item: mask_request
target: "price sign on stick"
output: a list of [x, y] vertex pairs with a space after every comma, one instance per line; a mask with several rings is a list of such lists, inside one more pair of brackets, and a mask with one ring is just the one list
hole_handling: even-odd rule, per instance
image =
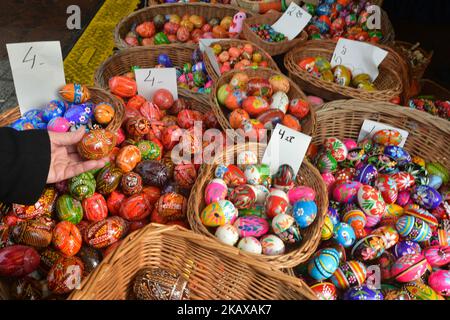
[[141, 95], [148, 99], [152, 98], [155, 91], [159, 89], [166, 89], [172, 93], [174, 100], [178, 99], [177, 83], [176, 72], [176, 68], [147, 68], [145, 69], [137, 69], [135, 73], [137, 85], [139, 95]]
[[375, 81], [379, 74], [378, 67], [388, 54], [387, 51], [370, 44], [363, 42], [345, 39], [342, 38], [338, 40], [331, 62], [331, 66], [343, 65], [350, 69], [353, 76], [355, 76], [364, 73], [369, 74], [372, 80]]
[[370, 120], [365, 120], [361, 128], [358, 138], [358, 143], [366, 138], [370, 138], [378, 131], [385, 129], [390, 129], [398, 131], [401, 135], [402, 136], [402, 140], [399, 146], [402, 147], [405, 145], [407, 138], [409, 134], [408, 131], [403, 130], [386, 124]]
[[58, 92], [61, 87], [65, 85], [65, 78], [63, 62], [60, 43], [59, 41], [52, 41], [48, 42], [35, 42], [6, 44], [13, 77], [16, 94], [22, 114], [33, 108], [40, 108], [44, 106], [51, 100], [59, 98]]
[[293, 168], [295, 176], [297, 175], [312, 138], [309, 136], [282, 125], [278, 124], [273, 132], [269, 143], [265, 151], [262, 161], [262, 163], [269, 165], [270, 167], [271, 174], [275, 174], [277, 171], [280, 165], [288, 164]]
[[274, 30], [285, 35], [289, 40], [293, 40], [306, 26], [309, 22], [311, 20], [312, 16], [295, 3], [291, 1], [291, 3], [285, 12], [272, 26]]

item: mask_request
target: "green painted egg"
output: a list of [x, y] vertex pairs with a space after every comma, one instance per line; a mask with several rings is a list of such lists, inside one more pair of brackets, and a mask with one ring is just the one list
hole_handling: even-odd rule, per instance
[[108, 165], [101, 169], [97, 176], [96, 182], [97, 188], [97, 192], [102, 193], [100, 194], [106, 195], [114, 191], [119, 185], [122, 178], [123, 172], [119, 168], [114, 166]]
[[322, 155], [319, 159], [317, 165], [318, 168], [321, 173], [331, 172], [335, 172], [337, 168], [337, 161], [332, 155], [330, 151], [328, 151]]
[[96, 181], [93, 174], [91, 172], [87, 172], [79, 175], [70, 179], [69, 184], [69, 190], [72, 196], [78, 200], [82, 200], [93, 195], [95, 191], [96, 187]]
[[70, 222], [74, 224], [78, 224], [82, 220], [83, 216], [83, 210], [81, 202], [66, 193], [58, 198], [56, 206], [58, 218], [62, 221], [66, 221]]
[[142, 140], [135, 144], [139, 149], [141, 153], [141, 156], [143, 160], [156, 160], [160, 157], [161, 153], [161, 149], [155, 142], [146, 140]]

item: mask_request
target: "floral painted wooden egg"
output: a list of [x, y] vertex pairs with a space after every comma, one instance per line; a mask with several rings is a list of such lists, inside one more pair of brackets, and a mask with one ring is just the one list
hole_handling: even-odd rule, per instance
[[238, 210], [241, 209], [245, 209], [253, 207], [256, 201], [256, 190], [252, 187], [254, 186], [249, 185], [245, 184], [247, 185], [241, 185], [234, 188], [230, 194], [229, 199], [234, 205]]
[[187, 199], [183, 195], [173, 192], [162, 195], [155, 205], [156, 208], [159, 214], [163, 217], [170, 220], [178, 220], [186, 217], [187, 203]]
[[230, 224], [226, 224], [221, 226], [216, 229], [215, 235], [220, 242], [226, 244], [233, 246], [238, 242], [239, 238], [239, 234], [238, 230], [234, 225]]
[[69, 195], [66, 194], [59, 197], [57, 201], [56, 207], [58, 218], [63, 221], [68, 221], [74, 224], [78, 224], [82, 220], [83, 216], [83, 208], [81, 202]]
[[348, 248], [353, 245], [356, 239], [356, 235], [352, 227], [348, 224], [344, 222], [340, 222], [334, 227], [334, 231], [333, 238], [336, 242], [340, 244], [346, 248]]
[[270, 173], [270, 168], [268, 165], [264, 164], [260, 164], [258, 165], [253, 165], [247, 166], [247, 167], [244, 173], [245, 175], [246, 182], [252, 185], [258, 185], [267, 183], [271, 178]]
[[402, 136], [399, 131], [391, 129], [385, 129], [375, 132], [375, 133], [372, 138], [373, 142], [384, 146], [399, 146], [402, 141]]
[[77, 126], [84, 125], [88, 125], [92, 118], [95, 105], [90, 102], [87, 102], [82, 104], [75, 104], [69, 107], [65, 113], [64, 117], [69, 123], [73, 128]]
[[409, 153], [404, 149], [398, 146], [386, 146], [384, 149], [384, 154], [390, 157], [398, 163], [398, 165], [402, 166], [406, 164], [411, 162], [411, 157]]
[[410, 215], [406, 215], [400, 217], [397, 221], [395, 226], [400, 235], [401, 236], [410, 240], [417, 242], [421, 242], [429, 240], [431, 236], [431, 230], [428, 224], [422, 220]]
[[143, 190], [142, 179], [139, 174], [138, 174], [134, 172], [128, 172], [123, 175], [121, 180], [121, 184], [122, 190], [125, 195], [129, 196], [140, 193]]
[[108, 130], [102, 129], [92, 130], [89, 133], [85, 134], [81, 141], [78, 143], [77, 148], [80, 155], [85, 159], [94, 160], [98, 160], [107, 157], [110, 153], [116, 144], [116, 135], [112, 132]]
[[86, 243], [94, 248], [99, 249], [104, 248], [116, 242], [126, 235], [128, 231], [128, 225], [126, 221], [122, 218], [117, 216], [113, 216], [92, 224], [86, 229], [85, 234], [85, 239]]
[[40, 258], [39, 254], [36, 250], [31, 247], [23, 245], [12, 245], [7, 247], [0, 249], [0, 275], [6, 277], [22, 277], [35, 271], [38, 267], [40, 262]]
[[351, 287], [357, 286], [361, 286], [366, 280], [367, 272], [365, 265], [359, 261], [353, 260], [342, 263], [334, 273], [330, 279], [337, 288], [341, 290], [346, 290]]
[[174, 179], [177, 184], [182, 188], [189, 189], [193, 186], [197, 177], [197, 171], [193, 163], [180, 163], [175, 166], [174, 171]]
[[407, 190], [415, 184], [415, 180], [413, 176], [410, 173], [401, 171], [403, 172], [394, 173], [391, 177], [396, 181], [398, 192]]
[[76, 199], [81, 201], [82, 200], [93, 195], [95, 191], [96, 187], [96, 180], [91, 172], [86, 172], [81, 174], [70, 179], [69, 184], [69, 190], [71, 195]]
[[141, 160], [141, 154], [139, 148], [133, 145], [129, 145], [120, 149], [120, 150], [116, 158], [116, 163], [117, 167], [123, 171], [125, 173], [132, 171], [137, 165]]
[[243, 216], [245, 217], [240, 217], [234, 222], [234, 226], [238, 229], [239, 235], [241, 238], [246, 237], [254, 237], [258, 238], [266, 234], [269, 230], [269, 225], [266, 219], [260, 217], [254, 216]]
[[152, 160], [145, 160], [136, 165], [135, 172], [139, 174], [142, 178], [144, 185], [159, 187], [160, 188], [167, 184], [169, 180], [169, 172], [167, 166], [160, 162]]
[[58, 259], [49, 272], [47, 276], [48, 288], [51, 291], [56, 294], [65, 294], [70, 292], [80, 286], [84, 270], [84, 266], [82, 261], [77, 257], [63, 257]]
[[404, 285], [403, 288], [413, 300], [444, 300], [444, 298], [435, 291], [429, 286], [419, 281], [415, 281], [417, 282], [411, 282]]
[[349, 182], [337, 183], [333, 190], [333, 200], [334, 200], [340, 203], [347, 204], [355, 203], [357, 199], [358, 193], [361, 187], [362, 186], [360, 182], [356, 181], [351, 181]]
[[306, 228], [312, 224], [316, 218], [318, 209], [316, 203], [313, 201], [297, 201], [294, 205], [292, 214], [297, 224], [300, 228]]
[[70, 83], [61, 88], [59, 91], [60, 96], [65, 100], [72, 103], [78, 104], [83, 103], [90, 99], [91, 95], [89, 90], [86, 86], [78, 84]]
[[295, 181], [295, 177], [294, 172], [291, 166], [286, 164], [282, 164], [278, 169], [276, 173], [273, 177], [273, 184], [275, 188], [278, 188], [286, 192], [294, 186]]
[[410, 240], [404, 240], [399, 242], [394, 246], [392, 251], [394, 255], [397, 259], [405, 255], [412, 254], [421, 253], [422, 249], [418, 243]]
[[373, 230], [371, 234], [378, 235], [382, 236], [385, 242], [385, 249], [389, 249], [398, 243], [399, 239], [399, 235], [397, 231], [394, 226], [390, 225], [385, 225]]
[[55, 207], [55, 203], [57, 196], [55, 188], [51, 187], [46, 187], [43, 192], [41, 196], [35, 204], [29, 206], [17, 204], [13, 204], [12, 208], [15, 216], [16, 216], [20, 219], [26, 219], [24, 220], [33, 219], [45, 215], [50, 215]]
[[139, 149], [143, 160], [157, 160], [161, 157], [162, 151], [160, 146], [156, 143], [152, 141], [146, 140], [142, 140], [138, 142], [137, 141], [136, 145]]
[[384, 174], [380, 174], [377, 178], [375, 184], [376, 187], [380, 192], [386, 204], [394, 204], [396, 201], [398, 197], [398, 191], [397, 184], [395, 180], [395, 179], [390, 176]]
[[382, 197], [380, 192], [374, 188], [368, 185], [362, 185], [358, 191], [358, 201], [359, 205], [366, 215], [373, 216], [377, 216], [381, 217], [385, 213], [386, 209], [386, 205]]
[[35, 220], [29, 220], [21, 222], [11, 228], [10, 234], [15, 243], [27, 245], [32, 246], [38, 248], [44, 248], [48, 246], [51, 242], [52, 236], [52, 228], [55, 226], [52, 220], [48, 218], [39, 218]]
[[442, 267], [450, 263], [450, 246], [446, 246], [434, 245], [436, 246], [431, 246], [424, 249], [423, 253], [429, 263], [432, 267]]
[[275, 234], [281, 239], [285, 242], [290, 243], [299, 243], [302, 239], [299, 228], [295, 223], [295, 219], [291, 216], [287, 214], [277, 214], [272, 220], [272, 228]]
[[412, 197], [416, 203], [425, 208], [430, 210], [434, 209], [439, 206], [439, 205], [442, 201], [442, 197], [438, 191], [437, 191], [433, 188], [429, 186], [424, 185], [420, 185], [415, 187], [412, 193]]
[[347, 290], [344, 295], [344, 300], [381, 300], [385, 299], [381, 291], [377, 289], [373, 289], [364, 284], [365, 285], [353, 287]]
[[404, 207], [404, 213], [407, 215], [413, 216], [426, 222], [430, 227], [434, 228], [438, 227], [439, 223], [438, 219], [436, 217], [426, 210], [420, 207], [419, 205], [415, 204], [409, 204]]
[[355, 174], [355, 179], [363, 184], [368, 184], [366, 185], [372, 184], [373, 181], [377, 178], [378, 174], [376, 167], [370, 164], [366, 164], [368, 165], [363, 165], [359, 167], [357, 167]]
[[321, 173], [331, 172], [335, 172], [337, 168], [337, 161], [332, 155], [330, 151], [327, 151], [319, 157], [317, 164], [318, 168]]
[[293, 204], [297, 202], [298, 201], [314, 201], [316, 196], [316, 194], [315, 190], [310, 187], [306, 186], [296, 186], [289, 190], [287, 194], [290, 203]]
[[253, 237], [243, 237], [239, 242], [237, 246], [239, 249], [245, 252], [256, 254], [261, 254], [262, 252], [262, 246], [260, 242], [257, 238]]
[[73, 256], [78, 253], [81, 247], [82, 243], [82, 237], [80, 232], [76, 226], [70, 222], [66, 221], [60, 221], [55, 227], [53, 231], [53, 236], [52, 241], [53, 245], [65, 255], [68, 256]]
[[330, 138], [326, 138], [324, 142], [324, 148], [329, 151], [333, 157], [336, 161], [340, 162], [344, 161], [347, 157], [348, 151], [346, 147], [342, 142], [342, 141], [334, 137]]
[[277, 189], [275, 189], [269, 192], [271, 193], [266, 197], [265, 207], [266, 213], [269, 218], [272, 218], [279, 214], [283, 214], [287, 213], [287, 212], [289, 205], [288, 197], [284, 191]]
[[337, 292], [336, 288], [333, 283], [327, 282], [319, 282], [310, 286], [311, 289], [316, 295], [319, 300], [337, 300]]
[[208, 205], [212, 203], [212, 202], [216, 202], [220, 200], [224, 200], [227, 196], [228, 192], [227, 186], [223, 180], [218, 178], [215, 178], [209, 182], [205, 189], [205, 204]]
[[283, 241], [278, 237], [275, 235], [269, 234], [271, 235], [266, 235], [261, 238], [260, 240], [262, 248], [262, 253], [269, 256], [279, 255], [284, 254], [285, 250], [285, 245]]
[[136, 116], [138, 117], [133, 117], [128, 119], [125, 125], [125, 128], [127, 132], [129, 137], [134, 140], [140, 140], [142, 137], [150, 132], [150, 124], [149, 120], [142, 116]]
[[119, 216], [129, 221], [138, 221], [143, 219], [147, 217], [151, 214], [151, 210], [152, 208], [146, 197], [144, 193], [138, 193], [124, 200], [121, 204], [119, 212]]
[[431, 268], [426, 259], [422, 254], [408, 254], [399, 258], [394, 264], [391, 269], [392, 274], [398, 282], [411, 282], [419, 279], [427, 270]]
[[320, 281], [330, 278], [337, 269], [339, 265], [339, 255], [338, 251], [332, 248], [325, 248], [327, 249], [322, 249], [316, 252], [313, 256], [308, 263], [308, 274], [314, 279]]
[[106, 195], [114, 191], [119, 185], [121, 181], [123, 173], [122, 170], [115, 166], [107, 165], [101, 169], [97, 175], [96, 182], [97, 188], [97, 192], [102, 193], [100, 194]]
[[385, 251], [385, 244], [384, 240], [381, 236], [377, 235], [369, 235], [356, 242], [351, 251], [352, 256], [361, 261], [368, 261], [373, 260], [381, 256]]
[[[42, 112], [41, 116], [41, 120], [48, 123], [49, 122], [53, 119], [58, 117], [62, 117], [66, 111], [67, 105], [67, 103], [63, 101], [57, 100], [52, 100], [45, 106]], [[32, 116], [28, 114], [27, 115], [28, 119], [32, 120], [33, 121], [34, 119], [30, 117]], [[35, 117], [38, 118], [40, 117]]]

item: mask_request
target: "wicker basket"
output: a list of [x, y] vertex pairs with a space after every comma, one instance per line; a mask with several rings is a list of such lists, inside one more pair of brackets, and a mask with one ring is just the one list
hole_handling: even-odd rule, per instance
[[[217, 90], [224, 84], [228, 84], [233, 75], [241, 71], [230, 71], [221, 76], [218, 80], [214, 82], [210, 98], [210, 104], [215, 114], [217, 119], [223, 130], [232, 129], [229, 120], [229, 116], [230, 110], [220, 106], [216, 96]], [[313, 135], [315, 131], [315, 112], [311, 107], [311, 109], [307, 116], [300, 121], [302, 128], [302, 132], [308, 135]], [[268, 78], [273, 75], [280, 74], [282, 73], [266, 68], [260, 68], [256, 69], [248, 68], [244, 71], [250, 78], [255, 77]], [[292, 80], [288, 78], [290, 85], [290, 89], [288, 93], [289, 100], [297, 98], [306, 100], [307, 98], [303, 92]]]
[[170, 269], [183, 275], [187, 279], [191, 299], [213, 300], [236, 299], [316, 299], [315, 295], [305, 283], [298, 279], [270, 269], [254, 260], [238, 254], [233, 248], [222, 245], [212, 240], [177, 226], [164, 226], [152, 224], [132, 234], [123, 240], [122, 244], [106, 257], [98, 267], [82, 282], [81, 289], [73, 292], [68, 299], [75, 300], [121, 300], [130, 298], [132, 290], [132, 284], [137, 272], [142, 268], [159, 267]]
[[265, 23], [271, 25], [275, 23], [281, 16], [282, 14], [278, 12], [273, 11], [263, 15], [259, 15], [249, 18], [244, 21], [242, 33], [247, 40], [254, 43], [259, 47], [263, 49], [272, 56], [279, 55], [284, 53], [290, 50], [291, 48], [300, 46], [307, 41], [308, 36], [306, 32], [302, 31], [295, 39], [291, 40], [286, 40], [279, 42], [268, 42], [263, 40], [250, 29], [250, 25], [255, 24], [261, 24]]
[[[116, 27], [114, 35], [116, 47], [120, 49], [123, 49], [131, 47], [124, 41], [125, 36], [131, 29], [134, 24], [139, 24], [150, 20], [155, 16], [159, 14], [163, 15], [176, 14], [180, 16], [187, 14], [194, 15], [198, 15], [206, 18], [207, 20], [216, 17], [222, 18], [226, 16], [230, 16], [233, 17], [238, 11], [246, 11], [238, 7], [229, 5], [202, 3], [173, 3], [171, 4], [167, 4], [153, 5], [139, 10], [124, 18]], [[195, 48], [196, 44], [183, 44], [183, 47]], [[251, 17], [253, 13], [246, 12], [247, 17]]]
[[[138, 66], [144, 68], [149, 68], [154, 67], [157, 63], [157, 59], [158, 55], [163, 53], [168, 55], [175, 66], [182, 66], [186, 63], [191, 63], [191, 59], [194, 49], [180, 45], [160, 45], [162, 46], [139, 47], [126, 49], [118, 52], [106, 60], [97, 70], [94, 77], [94, 81], [96, 86], [106, 89], [110, 89], [108, 83], [111, 77], [124, 74], [130, 71], [133, 66]], [[197, 93], [191, 90], [179, 87], [178, 91], [180, 95], [193, 99], [204, 105], [209, 105], [209, 98], [207, 94]]]
[[449, 90], [445, 88], [433, 81], [428, 79], [422, 79], [420, 82], [420, 92], [419, 96], [432, 96], [434, 99], [439, 100], [446, 100], [444, 101], [450, 100], [450, 90]]
[[[396, 41], [392, 43], [392, 47], [397, 50], [398, 53], [407, 61], [410, 73], [410, 75], [412, 78], [420, 81], [429, 65], [431, 63], [432, 57], [434, 53], [433, 51], [428, 52], [422, 48], [418, 47], [417, 44], [413, 44], [408, 42], [402, 41]], [[413, 48], [419, 51], [423, 55], [424, 59], [422, 63], [418, 65], [414, 65], [407, 53]]]
[[315, 76], [300, 68], [297, 63], [304, 58], [320, 56], [330, 61], [337, 43], [330, 40], [310, 40], [305, 45], [291, 51], [285, 56], [284, 63], [288, 71], [289, 75], [304, 91], [323, 98], [329, 101], [348, 98], [354, 98], [362, 100], [379, 101], [388, 101], [396, 97], [403, 96], [403, 85], [404, 79], [403, 74], [400, 74], [404, 69], [398, 59], [402, 58], [392, 50], [385, 47], [389, 52], [387, 56], [379, 67], [379, 75], [374, 83], [378, 90], [371, 92], [350, 87], [345, 87], [333, 82], [327, 82]]
[[441, 119], [421, 111], [398, 106], [384, 102], [367, 102], [355, 100], [341, 100], [325, 104], [317, 110], [317, 130], [312, 142], [318, 145], [322, 144], [325, 138], [330, 137], [336, 137], [340, 139], [347, 138], [357, 139], [364, 120], [372, 120], [381, 122], [410, 132], [405, 145], [406, 150], [412, 155], [416, 155], [428, 161], [436, 161], [450, 169], [450, 149], [447, 144], [450, 139], [450, 126], [447, 120]]
[[[218, 41], [210, 44], [211, 48], [215, 44], [220, 44], [224, 50], [228, 50], [232, 46], [236, 46], [241, 45], [250, 44], [254, 46], [254, 51], [259, 52], [264, 56], [264, 60], [268, 61], [268, 68], [278, 71], [280, 70], [277, 65], [270, 55], [261, 48], [249, 41], [243, 40], [228, 40], [224, 41]], [[205, 66], [208, 73], [215, 82], [221, 76], [217, 74], [207, 54], [204, 54], [204, 60]]]
[[[110, 104], [114, 107], [115, 111], [115, 116], [107, 127], [107, 129], [113, 131], [117, 131], [121, 126], [124, 115], [125, 109], [123, 104], [120, 99], [119, 99], [105, 90], [95, 87], [88, 87], [91, 94], [91, 101], [96, 104], [102, 102], [106, 102]], [[7, 126], [21, 117], [21, 115], [19, 107], [15, 107], [1, 114], [0, 115], [0, 127]]]
[[[314, 222], [307, 228], [302, 230], [303, 239], [299, 247], [294, 250], [282, 255], [272, 256], [251, 254], [251, 253], [240, 252], [240, 255], [258, 260], [263, 263], [268, 263], [274, 268], [280, 269], [293, 267], [308, 260], [309, 258], [316, 250], [320, 241], [323, 222], [328, 206], [328, 198], [325, 186], [319, 172], [312, 164], [306, 160], [303, 162], [297, 177], [298, 184], [306, 185], [312, 188], [316, 191], [316, 201], [318, 208], [318, 213]], [[205, 207], [204, 196], [205, 186], [214, 178], [215, 164], [206, 164], [202, 166], [202, 171], [192, 189], [188, 204], [188, 219], [192, 230], [198, 233], [203, 234], [211, 238], [215, 238], [208, 228], [203, 225], [199, 217], [202, 211]], [[230, 147], [225, 150], [223, 155], [218, 155], [212, 162], [216, 164], [223, 163], [235, 163], [236, 156], [241, 152], [245, 150], [251, 150], [258, 154], [258, 159], [261, 160], [267, 145], [250, 143], [252, 144], [241, 144]], [[239, 249], [230, 246], [230, 248], [237, 250]]]

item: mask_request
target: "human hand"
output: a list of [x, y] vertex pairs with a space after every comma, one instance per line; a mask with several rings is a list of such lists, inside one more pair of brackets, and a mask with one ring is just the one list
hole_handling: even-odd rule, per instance
[[81, 127], [77, 131], [64, 133], [48, 132], [51, 146], [51, 161], [47, 181], [48, 184], [59, 182], [73, 177], [87, 171], [102, 168], [109, 160], [109, 158], [103, 158], [105, 159], [84, 161], [78, 154], [76, 144], [81, 140], [85, 133], [85, 128]]

